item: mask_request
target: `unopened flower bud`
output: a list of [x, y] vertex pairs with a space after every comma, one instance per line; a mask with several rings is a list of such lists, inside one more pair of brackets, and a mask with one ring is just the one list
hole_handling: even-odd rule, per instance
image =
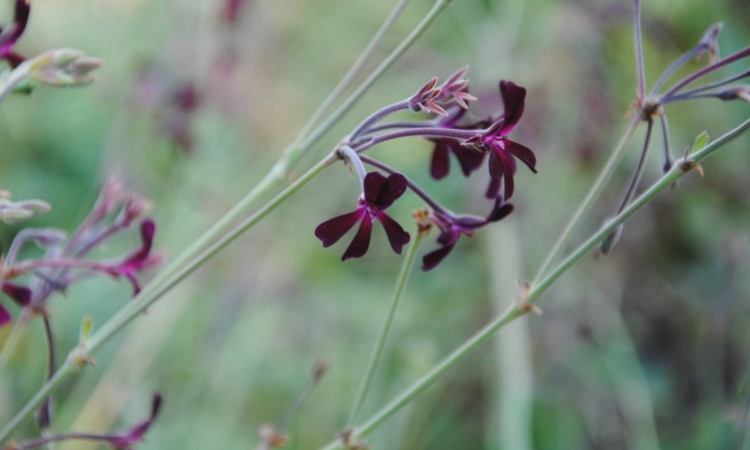
[[722, 90], [718, 94], [718, 98], [725, 101], [736, 100], [738, 99], [746, 102], [750, 103], [750, 86], [746, 85], [739, 85], [735, 86], [731, 86]]
[[10, 225], [17, 224], [25, 221], [30, 219], [34, 216], [34, 212], [21, 208], [15, 208], [14, 207], [3, 209], [0, 213], [0, 221]]
[[718, 40], [718, 36], [723, 27], [723, 22], [718, 22], [708, 29], [701, 39], [699, 45], [704, 47], [709, 56], [709, 63], [712, 64], [720, 60], [720, 50]]
[[25, 209], [31, 212], [36, 215], [40, 215], [48, 213], [51, 209], [49, 203], [39, 200], [26, 200], [15, 203], [17, 207]]

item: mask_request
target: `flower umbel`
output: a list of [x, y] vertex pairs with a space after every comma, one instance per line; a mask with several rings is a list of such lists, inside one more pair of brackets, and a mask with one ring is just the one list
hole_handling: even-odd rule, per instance
[[342, 257], [342, 261], [352, 258], [362, 257], [368, 250], [371, 236], [373, 220], [378, 220], [383, 226], [392, 248], [396, 253], [400, 254], [404, 245], [410, 241], [410, 235], [393, 219], [385, 211], [396, 200], [403, 195], [407, 187], [407, 182], [404, 176], [399, 174], [392, 174], [387, 178], [377, 172], [370, 172], [364, 177], [364, 191], [359, 200], [359, 205], [357, 209], [349, 213], [331, 219], [319, 225], [315, 230], [315, 234], [322, 242], [326, 248], [334, 244], [359, 222], [360, 226], [354, 238]]

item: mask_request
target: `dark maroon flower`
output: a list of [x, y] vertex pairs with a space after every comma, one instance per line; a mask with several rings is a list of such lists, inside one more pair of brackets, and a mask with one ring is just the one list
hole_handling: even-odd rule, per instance
[[504, 202], [501, 197], [497, 197], [493, 208], [489, 215], [485, 218], [472, 216], [464, 216], [450, 217], [437, 211], [433, 211], [433, 223], [442, 231], [436, 240], [441, 247], [427, 254], [423, 258], [423, 262], [422, 269], [426, 271], [433, 269], [449, 255], [462, 234], [469, 237], [474, 235], [475, 230], [491, 223], [499, 221], [511, 214], [514, 208], [512, 204]]
[[110, 436], [106, 438], [107, 443], [114, 448], [120, 450], [132, 450], [135, 444], [142, 441], [158, 414], [162, 403], [162, 396], [156, 393], [153, 397], [150, 417], [146, 420], [133, 427], [130, 431], [122, 435], [118, 435]]
[[[457, 158], [462, 170], [463, 174], [468, 177], [470, 173], [480, 167], [484, 159], [485, 153], [464, 145], [459, 140], [452, 138], [431, 138], [430, 141], [435, 142], [435, 145], [431, 161], [430, 172], [432, 177], [439, 180], [448, 175], [450, 167], [450, 153], [453, 153]], [[466, 111], [464, 108], [453, 110], [450, 115], [439, 123], [438, 126], [444, 128], [469, 130], [481, 128], [488, 125], [485, 120], [467, 125], [461, 126], [459, 124]]]
[[6, 28], [0, 28], [0, 59], [5, 59], [14, 68], [26, 59], [23, 56], [13, 51], [13, 47], [25, 30], [30, 13], [30, 6], [27, 0], [16, 0], [15, 5], [15, 10], [13, 22]]
[[140, 226], [142, 244], [140, 248], [127, 257], [115, 268], [114, 272], [118, 275], [128, 278], [134, 287], [134, 296], [140, 292], [140, 286], [136, 277], [136, 273], [159, 263], [162, 258], [158, 255], [152, 255], [151, 253], [156, 226], [152, 220], [144, 220]]
[[364, 192], [359, 201], [359, 206], [356, 210], [329, 220], [319, 225], [315, 230], [315, 234], [322, 242], [325, 248], [334, 244], [360, 221], [360, 226], [353, 240], [342, 257], [342, 261], [352, 258], [362, 257], [368, 251], [372, 227], [373, 219], [377, 219], [383, 226], [392, 248], [396, 253], [400, 254], [404, 245], [410, 241], [410, 236], [397, 222], [384, 212], [389, 207], [404, 193], [407, 187], [407, 180], [402, 174], [392, 174], [387, 178], [377, 172], [369, 172], [364, 179]]
[[512, 82], [502, 80], [499, 85], [504, 105], [504, 115], [484, 133], [463, 142], [464, 145], [471, 145], [489, 151], [489, 170], [492, 180], [486, 194], [488, 198], [495, 198], [499, 193], [501, 185], [500, 181], [504, 179], [504, 198], [509, 199], [514, 191], [514, 176], [516, 169], [516, 163], [514, 157], [519, 159], [523, 162], [535, 173], [536, 158], [532, 150], [506, 137], [513, 130], [523, 114], [525, 105], [526, 89]]

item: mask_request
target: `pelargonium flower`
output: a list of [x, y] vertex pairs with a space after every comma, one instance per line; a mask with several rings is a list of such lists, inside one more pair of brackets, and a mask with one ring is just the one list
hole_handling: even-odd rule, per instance
[[[430, 172], [432, 177], [439, 180], [448, 175], [450, 168], [450, 153], [454, 154], [458, 160], [463, 174], [468, 177], [470, 173], [479, 168], [483, 162], [485, 153], [464, 145], [457, 139], [445, 137], [446, 138], [430, 138], [429, 140], [435, 143], [430, 166]], [[462, 126], [458, 125], [466, 112], [463, 108], [452, 111], [450, 115], [437, 125], [442, 128], [459, 129], [467, 130], [481, 128], [488, 125], [486, 121], [482, 121]]]
[[113, 271], [117, 276], [123, 276], [129, 279], [133, 286], [135, 296], [140, 292], [140, 286], [136, 277], [136, 273], [161, 262], [162, 256], [158, 254], [155, 255], [151, 253], [156, 226], [152, 220], [149, 219], [142, 221], [140, 229], [142, 243], [140, 248], [122, 260]]
[[118, 450], [132, 450], [135, 444], [142, 441], [158, 414], [160, 410], [162, 402], [162, 396], [158, 394], [153, 395], [151, 411], [149, 418], [135, 426], [131, 430], [124, 434], [120, 435], [114, 435], [105, 437], [105, 439], [109, 445]]
[[512, 82], [503, 80], [500, 84], [500, 90], [504, 105], [504, 115], [484, 133], [466, 140], [463, 144], [472, 146], [489, 151], [489, 170], [492, 180], [486, 194], [487, 198], [495, 198], [499, 193], [501, 186], [501, 180], [504, 180], [504, 198], [509, 199], [514, 191], [514, 176], [516, 169], [516, 163], [514, 157], [519, 159], [523, 162], [535, 173], [536, 158], [533, 151], [522, 145], [507, 138], [507, 136], [517, 124], [523, 114], [525, 105], [526, 89]]
[[15, 9], [13, 22], [6, 28], [0, 28], [0, 59], [5, 59], [14, 69], [26, 59], [23, 56], [13, 51], [13, 47], [25, 30], [30, 14], [30, 6], [27, 0], [16, 0], [15, 5]]
[[437, 239], [437, 241], [440, 247], [427, 254], [423, 258], [422, 270], [428, 271], [434, 268], [450, 254], [461, 235], [471, 237], [477, 229], [491, 223], [499, 221], [503, 219], [513, 212], [514, 208], [512, 204], [503, 202], [502, 197], [497, 197], [493, 208], [490, 213], [486, 218], [471, 216], [464, 216], [450, 217], [443, 213], [437, 211], [433, 211], [433, 222], [441, 231]]
[[392, 248], [396, 253], [400, 254], [404, 245], [410, 241], [410, 235], [394, 220], [384, 211], [389, 207], [404, 193], [407, 187], [407, 180], [402, 174], [392, 174], [388, 178], [377, 172], [370, 172], [365, 176], [363, 184], [363, 193], [359, 200], [359, 205], [357, 209], [349, 213], [331, 219], [319, 225], [315, 230], [315, 234], [322, 242], [325, 248], [329, 247], [334, 244], [350, 230], [355, 224], [360, 223], [358, 231], [342, 257], [342, 261], [352, 258], [362, 257], [368, 251], [372, 229], [373, 219], [377, 220], [382, 224]]

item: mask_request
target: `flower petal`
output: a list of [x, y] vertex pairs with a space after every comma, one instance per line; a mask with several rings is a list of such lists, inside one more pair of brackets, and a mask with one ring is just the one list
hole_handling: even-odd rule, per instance
[[427, 254], [423, 257], [423, 261], [422, 270], [427, 271], [431, 270], [436, 267], [439, 263], [443, 261], [453, 249], [455, 244], [443, 246]]
[[372, 217], [368, 214], [365, 215], [361, 221], [360, 226], [354, 238], [345, 252], [341, 260], [344, 261], [350, 258], [359, 258], [365, 255], [369, 247], [372, 228]]
[[505, 149], [526, 164], [532, 172], [537, 173], [535, 168], [536, 162], [536, 158], [534, 152], [528, 148], [514, 141], [508, 140], [510, 139], [505, 139]]
[[490, 152], [489, 161], [489, 172], [490, 176], [494, 179], [498, 179], [502, 178], [505, 173], [505, 168], [503, 163], [503, 159], [499, 156], [502, 150], [497, 150], [493, 148]]
[[162, 396], [158, 394], [155, 394], [152, 399], [152, 404], [150, 416], [149, 418], [133, 427], [125, 435], [117, 435], [107, 438], [107, 443], [111, 446], [117, 449], [131, 449], [134, 445], [142, 440], [156, 418], [161, 408], [162, 400]]
[[435, 145], [431, 161], [430, 171], [431, 175], [434, 179], [439, 180], [448, 175], [450, 162], [449, 157], [450, 148], [448, 143], [445, 139], [435, 140]]
[[7, 310], [7, 309], [0, 305], [0, 327], [4, 326], [11, 322], [12, 318], [10, 314]]
[[478, 150], [460, 145], [457, 141], [454, 145], [451, 145], [451, 149], [456, 156], [458, 160], [464, 175], [468, 177], [471, 173], [473, 171], [479, 168], [482, 164], [484, 159], [485, 153]]
[[31, 290], [26, 287], [20, 286], [7, 282], [3, 282], [1, 288], [4, 293], [13, 300], [17, 304], [22, 307], [26, 306], [30, 303], [32, 295]]
[[504, 176], [504, 198], [509, 199], [513, 195], [514, 191], [514, 174], [516, 170], [516, 166], [515, 161], [511, 155], [503, 152], [498, 154], [498, 157], [503, 160]]
[[366, 208], [363, 206], [349, 213], [335, 217], [319, 225], [315, 230], [315, 235], [322, 241], [324, 249], [334, 244], [342, 237], [358, 222], [366, 215]]
[[502, 178], [491, 178], [487, 189], [485, 195], [486, 198], [491, 199], [498, 197], [501, 188], [501, 184]]
[[506, 135], [513, 129], [521, 118], [523, 114], [525, 106], [526, 89], [510, 81], [500, 81], [500, 90], [504, 105], [504, 122], [501, 130], [501, 134]]
[[490, 213], [487, 218], [487, 222], [496, 222], [502, 220], [513, 212], [514, 206], [510, 203], [503, 203], [502, 197], [497, 197], [495, 205]]
[[397, 222], [384, 212], [380, 212], [377, 217], [383, 226], [392, 248], [397, 254], [401, 254], [403, 246], [410, 241], [410, 236]]
[[367, 173], [364, 184], [365, 192], [365, 199], [368, 204], [377, 208], [380, 210], [384, 210], [393, 204], [393, 202], [401, 196], [405, 191], [407, 187], [407, 180], [402, 174], [392, 174], [386, 179], [380, 174], [376, 172]]

